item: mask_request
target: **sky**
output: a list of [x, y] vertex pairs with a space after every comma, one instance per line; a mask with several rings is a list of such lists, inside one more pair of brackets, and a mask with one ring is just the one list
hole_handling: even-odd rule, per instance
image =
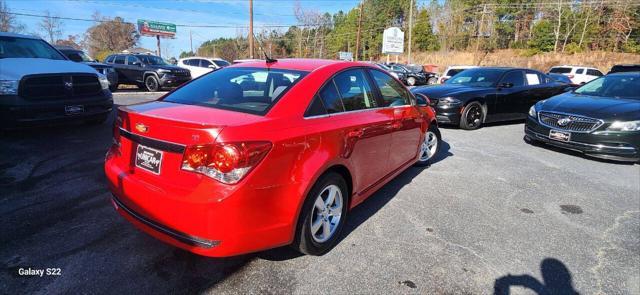
[[[247, 26], [249, 21], [249, 0], [179, 0], [175, 1], [159, 0], [110, 0], [6, 0], [6, 4], [12, 12], [43, 15], [47, 9], [53, 16], [90, 19], [95, 12], [109, 18], [118, 16], [129, 22], [136, 23], [138, 19], [142, 19], [188, 25], [204, 25]], [[204, 41], [221, 37], [235, 37], [242, 29], [234, 28], [191, 28], [178, 26], [176, 39], [161, 39], [161, 47], [164, 57], [178, 56], [182, 51], [190, 51], [190, 30], [192, 35], [194, 51]], [[292, 25], [298, 23], [293, 13], [296, 1], [292, 0], [254, 0], [254, 31], [260, 31], [262, 25]], [[334, 13], [341, 10], [346, 12], [358, 4], [359, 0], [297, 0], [303, 9]], [[69, 35], [83, 35], [87, 29], [95, 23], [83, 21], [63, 20], [63, 40]], [[25, 16], [16, 16], [18, 22], [25, 25], [29, 34], [44, 35], [39, 30], [38, 24], [43, 18]], [[144, 37], [140, 38], [140, 46], [152, 50], [157, 49], [155, 37]], [[279, 30], [286, 31], [286, 27]]]

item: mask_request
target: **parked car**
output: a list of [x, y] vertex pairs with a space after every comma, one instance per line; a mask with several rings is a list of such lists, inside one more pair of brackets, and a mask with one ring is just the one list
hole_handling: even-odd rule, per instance
[[387, 65], [393, 72], [400, 73], [406, 76], [406, 85], [410, 86], [423, 85], [429, 85], [437, 83], [437, 78], [436, 74], [424, 71], [421, 66], [413, 65], [414, 66], [392, 63]]
[[553, 67], [549, 70], [549, 73], [553, 73], [566, 75], [571, 80], [573, 84], [578, 85], [584, 84], [592, 80], [604, 75], [602, 72], [595, 68], [591, 67], [578, 66], [566, 65], [561, 66], [557, 66]]
[[589, 156], [613, 160], [640, 162], [640, 90], [640, 73], [636, 72], [610, 74], [590, 82], [572, 92], [565, 93], [540, 102], [530, 108], [525, 128], [525, 140], [532, 142], [541, 142], [567, 149], [579, 151]]
[[87, 55], [84, 51], [67, 46], [54, 46], [61, 52], [69, 59], [75, 62], [83, 63], [93, 68], [98, 72], [106, 76], [109, 82], [109, 88], [111, 92], [115, 92], [117, 90], [118, 80], [118, 75], [113, 67], [104, 63], [101, 63]]
[[376, 63], [374, 64], [386, 71], [394, 77], [401, 81], [402, 83], [406, 85], [407, 81], [406, 80], [407, 77], [405, 73], [404, 72], [394, 71], [388, 66], [384, 64], [380, 63]]
[[[116, 210], [134, 224], [153, 236], [173, 245], [205, 256], [231, 256], [290, 244], [303, 253], [317, 255], [325, 253], [338, 241], [349, 211], [405, 169], [415, 164], [426, 165], [436, 153], [440, 145], [440, 136], [432, 109], [417, 106], [413, 95], [389, 74], [373, 65], [341, 61], [289, 59], [271, 62], [259, 61], [229, 66], [201, 77], [153, 102], [120, 107], [116, 121], [114, 142], [106, 156], [105, 170]], [[254, 82], [243, 86], [248, 77]]]
[[44, 122], [48, 123], [66, 121], [83, 121], [93, 124], [101, 123], [106, 120], [113, 107], [113, 102], [107, 78], [88, 65], [71, 61], [47, 42], [37, 37], [10, 33], [0, 32], [0, 128], [12, 128], [26, 126]]
[[458, 65], [454, 65], [456, 66], [449, 66], [443, 73], [443, 74], [439, 79], [439, 84], [444, 84], [445, 81], [449, 79], [453, 76], [467, 69], [476, 68], [479, 66]]
[[187, 69], [191, 72], [192, 78], [196, 78], [207, 73], [217, 70], [230, 65], [230, 63], [225, 60], [217, 58], [195, 57], [189, 57], [187, 58], [183, 58], [178, 60], [177, 66]]
[[608, 73], [609, 74], [621, 72], [640, 72], [640, 64], [619, 64], [613, 66]]
[[437, 113], [437, 119], [439, 123], [454, 124], [460, 126], [460, 128], [470, 130], [479, 128], [483, 123], [490, 122], [522, 119], [526, 118], [530, 106], [541, 100], [559, 94], [566, 90], [567, 85], [559, 82], [538, 71], [518, 68], [483, 67], [465, 70], [452, 77], [442, 85], [427, 87], [416, 87], [410, 91], [424, 94], [429, 98]]
[[124, 54], [116, 54], [108, 56], [105, 60], [106, 63], [113, 66], [118, 74], [118, 83], [136, 85], [140, 88], [149, 91], [157, 91], [164, 87], [178, 86], [191, 80], [191, 76], [190, 71], [170, 64], [160, 57], [148, 54]]
[[563, 83], [567, 84], [567, 85], [575, 87], [580, 85], [578, 85], [573, 83], [570, 78], [565, 75], [561, 74], [553, 73], [549, 73], [546, 75], [557, 81]]

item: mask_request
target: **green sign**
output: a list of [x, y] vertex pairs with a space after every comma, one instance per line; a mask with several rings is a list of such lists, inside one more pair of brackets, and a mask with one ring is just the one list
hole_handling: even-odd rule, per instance
[[138, 20], [137, 25], [138, 23], [138, 30], [141, 35], [150, 36], [174, 37], [177, 31], [175, 24], [154, 21], [146, 20]]

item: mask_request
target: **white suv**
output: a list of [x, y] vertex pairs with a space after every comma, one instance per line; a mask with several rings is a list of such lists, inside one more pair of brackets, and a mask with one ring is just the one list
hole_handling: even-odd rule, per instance
[[479, 66], [473, 66], [458, 65], [454, 66], [450, 66], [444, 71], [442, 76], [439, 79], [439, 84], [443, 84], [445, 82], [453, 76], [467, 69], [473, 68], [477, 68]]
[[192, 78], [195, 78], [205, 74], [229, 65], [231, 64], [225, 60], [217, 58], [197, 57], [189, 57], [187, 58], [183, 58], [178, 60], [177, 66], [190, 70]]
[[602, 72], [595, 68], [591, 67], [578, 66], [566, 65], [552, 67], [549, 71], [549, 73], [553, 73], [565, 75], [571, 80], [573, 84], [579, 85], [584, 84], [592, 80], [604, 75]]

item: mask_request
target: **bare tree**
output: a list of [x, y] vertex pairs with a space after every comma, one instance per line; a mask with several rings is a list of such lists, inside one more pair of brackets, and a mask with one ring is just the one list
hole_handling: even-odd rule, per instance
[[558, 45], [560, 36], [560, 32], [562, 23], [562, 0], [558, 0], [558, 10], [557, 25], [554, 30], [555, 39], [554, 46], [554, 52], [557, 52]]
[[96, 22], [96, 24], [88, 29], [85, 34], [85, 38], [83, 44], [89, 51], [90, 55], [97, 57], [99, 52], [118, 52], [132, 47], [136, 45], [140, 37], [137, 32], [134, 24], [125, 22], [122, 18], [117, 17], [112, 20], [110, 20], [101, 16], [97, 13], [92, 16]]
[[15, 20], [15, 16], [11, 14], [11, 12], [6, 4], [5, 0], [0, 0], [0, 32], [11, 32], [20, 33], [25, 31], [25, 26], [19, 23]]
[[46, 39], [47, 37], [52, 45], [62, 36], [63, 27], [63, 23], [59, 17], [51, 15], [51, 13], [47, 10], [45, 12], [45, 16], [41, 22], [40, 21], [39, 27], [44, 31]]

